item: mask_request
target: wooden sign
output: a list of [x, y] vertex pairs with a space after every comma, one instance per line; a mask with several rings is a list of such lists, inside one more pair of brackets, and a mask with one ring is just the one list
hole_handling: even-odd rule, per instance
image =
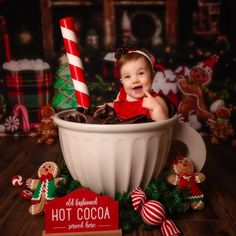
[[112, 199], [107, 196], [102, 196], [95, 193], [88, 189], [79, 189], [72, 192], [64, 197], [53, 200], [48, 202], [45, 206], [45, 233], [62, 233], [83, 232], [106, 231], [114, 231], [118, 230], [118, 202]]

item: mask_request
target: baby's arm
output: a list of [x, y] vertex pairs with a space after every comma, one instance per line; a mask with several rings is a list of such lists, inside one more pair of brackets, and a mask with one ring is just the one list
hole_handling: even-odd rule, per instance
[[168, 109], [166, 104], [162, 98], [158, 96], [157, 97], [153, 97], [150, 93], [146, 92], [145, 91], [146, 97], [143, 98], [143, 101], [142, 106], [150, 110], [151, 119], [155, 121], [159, 121], [163, 120], [168, 119]]

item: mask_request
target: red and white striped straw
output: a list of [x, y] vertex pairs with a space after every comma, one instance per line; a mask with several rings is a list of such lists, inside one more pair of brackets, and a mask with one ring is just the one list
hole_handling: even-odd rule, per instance
[[65, 49], [67, 56], [70, 70], [73, 83], [77, 100], [78, 104], [82, 107], [87, 108], [89, 108], [91, 103], [90, 100], [89, 92], [87, 86], [85, 75], [82, 63], [80, 56], [80, 51], [79, 44], [77, 40], [76, 30], [75, 28], [74, 21], [72, 17], [68, 17], [60, 20], [60, 26], [64, 42]]
[[11, 61], [11, 56], [10, 45], [9, 34], [7, 32], [7, 25], [4, 17], [2, 16], [0, 16], [0, 29], [3, 33], [3, 36], [5, 48], [6, 61], [9, 62]]

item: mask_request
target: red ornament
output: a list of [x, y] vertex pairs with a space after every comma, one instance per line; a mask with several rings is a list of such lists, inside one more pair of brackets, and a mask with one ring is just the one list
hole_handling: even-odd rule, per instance
[[140, 212], [141, 218], [142, 216], [143, 221], [149, 225], [161, 225], [161, 230], [163, 235], [166, 236], [176, 236], [180, 235], [180, 232], [172, 220], [168, 219], [166, 219], [166, 215], [164, 206], [159, 202], [155, 200], [150, 200], [146, 201], [146, 196], [144, 192], [139, 188], [137, 188], [137, 189], [131, 192], [132, 203], [135, 210]]
[[32, 197], [33, 193], [29, 190], [23, 190], [20, 192], [20, 196], [27, 200], [30, 200]]
[[24, 181], [23, 180], [22, 176], [18, 175], [14, 176], [12, 178], [12, 184], [13, 186], [18, 187], [22, 186]]

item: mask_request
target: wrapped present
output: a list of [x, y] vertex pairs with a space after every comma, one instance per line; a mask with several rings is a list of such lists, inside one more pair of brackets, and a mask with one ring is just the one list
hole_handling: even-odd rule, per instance
[[30, 123], [36, 123], [40, 121], [40, 107], [46, 104], [50, 103], [53, 93], [53, 87], [52, 89], [53, 81], [53, 77], [49, 65], [40, 59], [34, 60], [30, 60], [24, 59], [17, 61], [11, 61], [8, 63], [4, 63], [3, 66], [5, 76], [4, 76], [7, 92], [7, 97], [10, 111], [12, 110], [16, 104], [22, 104], [28, 109]]

